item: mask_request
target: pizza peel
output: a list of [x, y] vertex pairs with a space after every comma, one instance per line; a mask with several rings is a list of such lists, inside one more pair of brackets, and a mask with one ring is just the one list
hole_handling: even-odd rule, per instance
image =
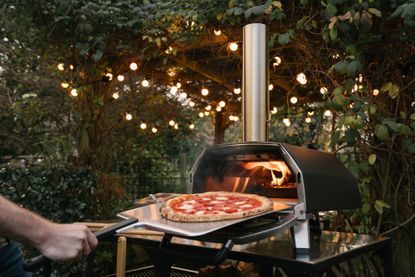
[[131, 229], [139, 229], [137, 228], [159, 231], [174, 235], [192, 237], [201, 236], [220, 229], [245, 221], [269, 214], [280, 212], [288, 209], [292, 210], [291, 206], [281, 203], [275, 203], [274, 201], [273, 209], [266, 212], [246, 217], [236, 219], [208, 222], [178, 222], [166, 219], [160, 213], [160, 208], [164, 205], [163, 201], [145, 206], [121, 212], [116, 215], [122, 218], [137, 218], [138, 222], [117, 230], [117, 233], [124, 233]]

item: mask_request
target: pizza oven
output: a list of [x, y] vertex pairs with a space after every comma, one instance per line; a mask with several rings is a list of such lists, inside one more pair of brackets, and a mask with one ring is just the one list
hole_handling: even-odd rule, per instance
[[213, 146], [204, 150], [195, 163], [190, 173], [188, 189], [190, 193], [198, 193], [208, 191], [226, 191], [258, 194], [269, 197], [276, 203], [289, 204], [292, 208], [290, 212], [294, 213], [298, 222], [293, 222], [293, 231], [295, 247], [300, 250], [306, 250], [310, 248], [308, 219], [312, 213], [321, 211], [351, 209], [361, 207], [361, 202], [357, 184], [353, 177], [334, 155], [316, 150], [291, 145], [283, 143], [265, 142], [244, 142], [238, 143], [225, 144]]

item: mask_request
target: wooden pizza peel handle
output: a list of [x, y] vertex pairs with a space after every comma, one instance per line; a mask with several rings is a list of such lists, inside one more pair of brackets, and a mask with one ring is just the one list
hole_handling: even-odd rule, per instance
[[160, 245], [159, 249], [166, 254], [171, 256], [195, 261], [202, 262], [209, 264], [219, 264], [223, 262], [226, 258], [228, 254], [231, 250], [234, 244], [232, 239], [228, 239], [217, 252], [215, 255], [207, 255], [200, 253], [201, 254], [190, 252], [186, 252], [176, 250], [174, 245], [171, 244], [171, 242], [173, 235], [166, 233], [163, 237], [162, 241]]
[[[98, 240], [106, 238], [110, 236], [114, 235], [117, 230], [137, 222], [139, 220], [136, 218], [131, 218], [127, 219], [111, 225], [98, 231], [94, 232], [94, 234]], [[52, 261], [43, 255], [39, 255], [35, 257], [28, 260], [24, 263], [23, 268], [26, 271], [33, 271], [39, 268], [44, 267], [49, 263]]]

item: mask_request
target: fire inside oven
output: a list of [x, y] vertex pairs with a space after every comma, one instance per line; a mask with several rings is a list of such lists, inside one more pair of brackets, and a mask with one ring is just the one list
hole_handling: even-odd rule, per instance
[[274, 151], [274, 153], [264, 153], [224, 154], [207, 154], [199, 164], [194, 176], [193, 183], [193, 192], [216, 191], [225, 191], [251, 193], [277, 198], [297, 198], [297, 191], [295, 177], [291, 169], [284, 161], [279, 151]]

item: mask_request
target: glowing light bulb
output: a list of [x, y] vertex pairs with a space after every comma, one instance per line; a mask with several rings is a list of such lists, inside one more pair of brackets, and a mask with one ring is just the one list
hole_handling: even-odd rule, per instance
[[223, 106], [224, 108], [226, 104], [225, 101], [220, 101], [219, 104], [219, 106], [223, 108]]
[[333, 116], [332, 115], [332, 112], [330, 110], [326, 110], [324, 113], [324, 116], [329, 117]]
[[105, 75], [108, 79], [109, 80], [111, 81], [113, 78], [113, 74], [111, 73], [106, 73]]
[[72, 92], [70, 92], [73, 97], [79, 96], [78, 95], [78, 93], [76, 89], [75, 88], [70, 91]]
[[158, 129], [154, 127], [152, 129], [152, 133], [157, 133], [158, 131]]
[[187, 97], [188, 96], [187, 93], [183, 92], [181, 93], [180, 93], [179, 97], [181, 101], [184, 101]]
[[170, 126], [174, 126], [176, 124], [174, 120], [170, 120], [169, 123]]
[[234, 117], [235, 116], [231, 115], [229, 116], [229, 120], [234, 121]]
[[280, 65], [282, 61], [282, 60], [279, 56], [275, 56], [277, 57], [274, 57], [274, 64], [272, 65], [276, 66]]
[[147, 128], [147, 124], [145, 123], [141, 123], [140, 126], [140, 128], [144, 130], [145, 129]]
[[214, 32], [215, 35], [218, 36], [222, 34], [221, 30], [219, 29], [215, 29]]
[[132, 64], [131, 62], [129, 66], [130, 68], [130, 69], [134, 71], [138, 69], [138, 64], [134, 62], [132, 62]]
[[190, 107], [194, 107], [195, 105], [196, 104], [192, 101], [190, 101], [189, 104]]
[[273, 109], [271, 111], [272, 114], [276, 114], [278, 111], [279, 110], [275, 107], [273, 107]]
[[204, 108], [208, 111], [210, 111], [212, 107], [210, 106], [212, 105], [209, 105]]
[[125, 77], [122, 75], [118, 75], [117, 78], [117, 80], [121, 82], [124, 81]]
[[298, 98], [294, 96], [290, 98], [290, 102], [293, 104], [296, 104], [298, 102]]
[[207, 112], [206, 110], [204, 113], [205, 116], [208, 116], [209, 114], [208, 110]]
[[273, 90], [274, 87], [273, 84], [269, 84], [269, 88], [268, 86], [269, 91]]
[[232, 51], [237, 51], [238, 47], [238, 44], [235, 42], [233, 42], [229, 44], [229, 49]]
[[149, 81], [145, 79], [144, 79], [141, 84], [142, 84], [143, 87], [149, 87]]
[[219, 112], [223, 109], [219, 106], [217, 106], [216, 109], [217, 112]]
[[314, 115], [314, 111], [311, 110], [306, 113], [310, 116]]
[[203, 96], [207, 96], [209, 94], [209, 90], [205, 88], [204, 87], [201, 91], [201, 93]]
[[239, 117], [238, 116], [234, 116], [234, 121], [239, 121]]
[[307, 79], [305, 74], [303, 73], [299, 73], [296, 77], [296, 79], [300, 84], [305, 85], [307, 83]]
[[179, 82], [177, 82], [176, 85], [177, 88], [181, 88], [182, 84]]
[[174, 126], [174, 130], [175, 128], [177, 130], [179, 126], [178, 126], [177, 122]]
[[58, 70], [63, 71], [64, 69], [64, 64], [63, 63], [59, 63], [57, 66]]
[[119, 98], [119, 94], [120, 93], [116, 92], [112, 94], [113, 99], [118, 99]]
[[291, 122], [289, 118], [284, 118], [283, 121], [284, 125], [288, 127], [291, 125]]
[[74, 68], [74, 66], [72, 64], [69, 66], [70, 70], [73, 70]]
[[325, 87], [321, 87], [320, 89], [320, 93], [323, 95], [327, 93], [328, 91], [329, 90]]
[[172, 86], [170, 90], [170, 92], [172, 95], [176, 95], [178, 88], [176, 86]]
[[68, 88], [69, 86], [70, 85], [66, 82], [62, 82], [61, 85], [62, 88]]
[[195, 127], [195, 125], [194, 124], [190, 124], [189, 127], [190, 129], [194, 129]]
[[378, 89], [374, 89], [372, 93], [374, 97], [375, 96], [378, 96], [379, 94], [379, 90]]
[[200, 112], [199, 115], [200, 118], [204, 117], [204, 113], [202, 112]]
[[130, 113], [126, 113], [125, 117], [127, 121], [128, 119], [128, 121], [132, 120], [133, 117], [132, 116]]
[[306, 117], [305, 120], [306, 123], [311, 123], [311, 118], [310, 117]]
[[241, 89], [239, 88], [234, 88], [234, 93], [236, 94], [240, 94], [241, 93]]

